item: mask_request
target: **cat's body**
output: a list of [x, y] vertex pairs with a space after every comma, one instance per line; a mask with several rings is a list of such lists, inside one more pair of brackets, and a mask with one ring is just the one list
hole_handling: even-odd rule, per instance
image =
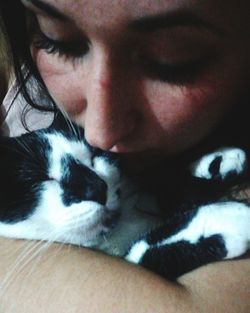
[[[63, 242], [83, 246], [101, 249], [111, 254], [122, 255], [136, 238], [157, 223], [157, 218], [150, 219], [145, 213], [135, 210], [145, 198], [139, 196], [134, 186], [121, 177], [117, 157], [113, 154], [94, 149], [85, 142], [83, 130], [72, 124], [65, 124], [61, 119], [48, 129], [25, 134], [16, 138], [0, 138], [0, 169], [1, 175], [0, 204], [0, 235], [9, 237]], [[120, 226], [115, 228], [116, 223]], [[129, 220], [134, 222], [129, 224]]]
[[[250, 210], [247, 205], [234, 201], [229, 202], [200, 203], [196, 206], [192, 205], [186, 211], [173, 216], [165, 222], [158, 211], [158, 206], [153, 196], [145, 194], [121, 175], [117, 158], [114, 154], [108, 153], [92, 148], [84, 141], [84, 131], [73, 124], [68, 124], [59, 119], [59, 122], [53, 124], [50, 128], [27, 134], [17, 138], [0, 138], [0, 162], [1, 180], [0, 201], [0, 235], [15, 238], [55, 241], [96, 248], [115, 255], [124, 256], [131, 262], [139, 263], [166, 277], [173, 279], [184, 273], [209, 262], [238, 256], [246, 252], [250, 244]], [[246, 171], [246, 156], [241, 149], [223, 149], [201, 159], [191, 166], [191, 176], [204, 181], [226, 181], [231, 174], [240, 175]]]

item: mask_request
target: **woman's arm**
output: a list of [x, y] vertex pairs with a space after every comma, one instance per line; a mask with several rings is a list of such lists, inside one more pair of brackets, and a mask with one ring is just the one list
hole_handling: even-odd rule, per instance
[[[3, 296], [4, 286], [1, 291], [0, 311], [7, 313], [13, 312], [38, 313], [66, 312], [103, 313], [109, 312], [130, 313], [145, 313], [149, 312], [184, 313], [190, 312], [221, 313], [250, 313], [250, 260], [246, 258], [238, 261], [223, 262], [206, 266], [184, 276], [179, 279], [180, 284], [168, 282], [145, 270], [117, 259], [109, 257], [97, 252], [65, 246], [53, 245], [40, 257], [32, 261], [20, 272], [21, 263], [14, 271], [14, 279]], [[0, 239], [1, 254], [0, 259], [0, 282], [10, 272], [16, 260], [26, 242]]]

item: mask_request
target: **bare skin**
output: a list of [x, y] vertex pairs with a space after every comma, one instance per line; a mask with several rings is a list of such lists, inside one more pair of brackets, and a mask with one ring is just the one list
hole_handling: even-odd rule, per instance
[[[236, 5], [234, 1], [222, 1], [219, 6], [217, 1], [174, 1], [170, 0], [158, 1], [101, 1], [95, 0], [65, 1], [47, 0], [43, 1], [52, 11], [36, 5], [36, 1], [23, 0], [24, 4], [34, 13], [37, 20], [32, 25], [38, 44], [32, 45], [34, 59], [45, 82], [57, 103], [63, 107], [71, 117], [84, 127], [87, 140], [92, 145], [121, 154], [131, 162], [143, 154], [143, 159], [152, 158], [152, 154], [161, 157], [179, 152], [194, 145], [207, 135], [218, 123], [229, 108], [239, 101], [239, 96], [248, 90], [249, 60], [249, 19], [246, 13], [249, 9], [249, 3], [244, 0]], [[161, 16], [165, 16], [166, 23], [162, 22]]]
[[[42, 31], [53, 40], [83, 42], [86, 35], [91, 44], [87, 54], [83, 54], [75, 62], [56, 53], [52, 54], [33, 45], [32, 52], [42, 76], [55, 100], [67, 111], [72, 118], [85, 127], [88, 141], [93, 145], [122, 154], [130, 161], [137, 160], [140, 154], [161, 156], [180, 152], [194, 145], [208, 134], [222, 118], [226, 111], [238, 101], [238, 96], [249, 87], [249, 34], [248, 1], [205, 1], [148, 1], [144, 0], [134, 1], [43, 0], [59, 13], [72, 20], [66, 21], [38, 9], [27, 0], [21, 1], [36, 14]], [[30, 264], [25, 271], [19, 274], [6, 295], [1, 308], [3, 312], [89, 312], [163, 312], [248, 313], [250, 309], [250, 259], [213, 264], [199, 269], [180, 278], [178, 284], [173, 284], [139, 268], [95, 252], [64, 248], [59, 251], [55, 244], [38, 263], [32, 262], [32, 275], [25, 274], [30, 270]], [[154, 35], [131, 32], [126, 25], [142, 16], [153, 15], [174, 10], [180, 11], [187, 8], [210, 22], [217, 29], [223, 30], [218, 33], [204, 27], [184, 26], [158, 30]], [[156, 77], [154, 73], [143, 72], [141, 60], [150, 58], [159, 63], [181, 64], [207, 57], [207, 52], [217, 56], [192, 80], [179, 83]], [[23, 243], [0, 238], [1, 251], [0, 268], [0, 279], [5, 276], [22, 248]]]
[[[20, 272], [16, 270], [14, 274], [14, 280], [1, 300], [0, 306], [1, 312], [9, 313], [22, 312], [29, 313], [36, 312], [40, 313], [71, 312], [100, 313], [98, 312], [143, 313], [160, 312], [177, 313], [188, 312], [193, 313], [197, 312], [212, 313], [216, 312], [225, 313], [248, 313], [250, 309], [250, 264], [249, 259], [212, 264], [201, 268], [180, 278], [178, 283], [170, 283], [153, 274], [133, 265], [124, 262], [89, 250], [82, 250], [54, 245], [38, 259], [30, 263]], [[0, 271], [1, 283], [11, 269], [15, 260], [26, 243], [19, 241], [0, 239], [1, 250]]]

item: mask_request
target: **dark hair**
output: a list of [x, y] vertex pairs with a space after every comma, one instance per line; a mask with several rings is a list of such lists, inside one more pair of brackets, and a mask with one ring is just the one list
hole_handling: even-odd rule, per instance
[[[19, 0], [0, 0], [0, 12], [2, 16], [6, 31], [4, 35], [9, 44], [12, 55], [13, 65], [17, 81], [20, 87], [20, 91], [28, 104], [32, 107], [39, 110], [56, 112], [56, 106], [46, 87], [32, 58], [30, 51], [30, 39], [27, 31], [25, 9]], [[250, 99], [249, 94], [239, 95], [239, 102], [234, 105], [214, 132], [193, 148], [179, 156], [174, 156], [174, 163], [185, 165], [198, 158], [203, 154], [207, 153], [222, 146], [237, 146], [242, 148], [250, 154], [250, 125], [248, 111], [249, 101]], [[48, 105], [44, 104], [40, 105], [35, 102], [30, 90], [26, 83], [28, 74], [35, 80], [36, 90], [38, 89], [41, 95], [48, 100]], [[249, 182], [249, 177], [242, 182]], [[24, 65], [26, 71], [22, 70]], [[23, 124], [26, 125], [24, 117]], [[238, 192], [238, 188], [235, 190]]]
[[[13, 64], [17, 80], [20, 87], [20, 91], [28, 104], [34, 108], [45, 111], [56, 111], [56, 106], [46, 87], [32, 58], [30, 51], [30, 39], [28, 34], [25, 9], [20, 0], [2, 0], [0, 3], [0, 12], [2, 15], [6, 30], [5, 36], [10, 45], [10, 49], [12, 52]], [[250, 101], [249, 93], [244, 95], [239, 95], [239, 103], [235, 104], [224, 119], [213, 133], [199, 145], [190, 151], [189, 155], [193, 155], [195, 157], [200, 154], [200, 150], [204, 153], [212, 149], [216, 149], [218, 146], [227, 145], [244, 146], [244, 148], [250, 151], [250, 139], [247, 137], [250, 130], [250, 126], [248, 113], [249, 99]], [[31, 75], [34, 79], [36, 84], [35, 88], [42, 96], [48, 100], [41, 105], [37, 104], [34, 100], [30, 91], [27, 87], [26, 81], [27, 75]], [[25, 66], [25, 71], [21, 69]]]
[[[0, 12], [2, 16], [4, 30], [3, 35], [5, 41], [9, 47], [9, 53], [11, 53], [11, 59], [18, 85], [20, 88], [20, 92], [29, 105], [38, 110], [56, 112], [56, 106], [45, 85], [34, 62], [33, 62], [29, 47], [30, 47], [30, 41], [26, 26], [26, 16], [24, 7], [19, 0], [8, 0], [6, 1], [1, 1], [0, 6]], [[40, 105], [36, 103], [27, 87], [27, 80], [31, 75], [36, 83], [36, 91], [43, 95], [43, 98], [47, 98], [47, 104]], [[26, 128], [25, 118], [23, 118], [24, 125]]]

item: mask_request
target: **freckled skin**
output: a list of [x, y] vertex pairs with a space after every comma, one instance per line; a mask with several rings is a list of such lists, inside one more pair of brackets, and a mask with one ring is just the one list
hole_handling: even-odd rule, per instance
[[[89, 52], [80, 59], [74, 62], [58, 55], [47, 54], [45, 50], [32, 49], [34, 59], [47, 86], [57, 103], [62, 106], [76, 122], [85, 127], [86, 137], [90, 144], [112, 152], [129, 153], [145, 152], [145, 156], [152, 151], [162, 155], [178, 153], [196, 144], [212, 131], [232, 105], [236, 105], [240, 95], [249, 87], [249, 62], [248, 58], [250, 50], [248, 30], [242, 33], [242, 29], [249, 29], [249, 23], [246, 12], [249, 7], [248, 1], [242, 0], [236, 6], [233, 0], [220, 2], [216, 1], [176, 1], [168, 0], [160, 1], [90, 0], [47, 0], [47, 2], [75, 21], [73, 22], [59, 22], [38, 13], [38, 20], [42, 31], [52, 38], [66, 41], [76, 37], [86, 36], [90, 43]], [[161, 81], [146, 74], [132, 57], [139, 50], [169, 62], [180, 63], [190, 58], [203, 56], [209, 49], [217, 57], [192, 81], [179, 84]], [[223, 31], [223, 35], [213, 34], [209, 31], [185, 27], [156, 31], [155, 37], [151, 34], [139, 34], [128, 27], [129, 22], [143, 16], [185, 9], [185, 7], [198, 14]]]

